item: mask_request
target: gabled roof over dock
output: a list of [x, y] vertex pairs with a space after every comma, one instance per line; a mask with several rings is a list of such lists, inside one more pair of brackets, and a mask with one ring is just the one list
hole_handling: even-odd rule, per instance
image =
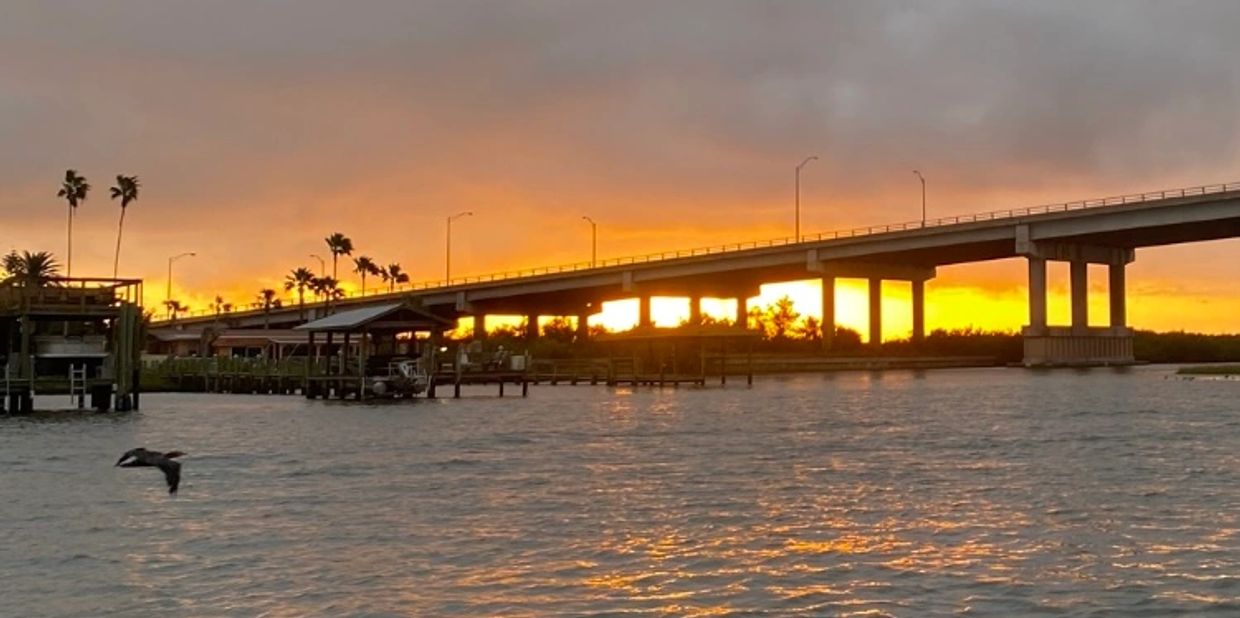
[[407, 302], [397, 302], [345, 311], [298, 326], [294, 329], [300, 331], [335, 333], [359, 332], [364, 330], [407, 331], [429, 330], [453, 326], [453, 321], [439, 316]]

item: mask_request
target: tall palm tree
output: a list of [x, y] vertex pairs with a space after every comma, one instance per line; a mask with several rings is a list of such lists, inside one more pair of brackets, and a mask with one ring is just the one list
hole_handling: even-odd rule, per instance
[[300, 267], [290, 272], [286, 277], [283, 284], [286, 291], [296, 290], [298, 295], [299, 315], [301, 319], [305, 320], [304, 307], [304, 295], [307, 288], [309, 288], [312, 282], [315, 277], [312, 271], [304, 267]]
[[332, 279], [338, 280], [337, 265], [339, 255], [351, 255], [354, 248], [351, 240], [341, 233], [337, 232], [324, 239], [331, 252], [333, 260], [333, 270]]
[[281, 302], [277, 297], [277, 292], [269, 288], [265, 288], [259, 291], [256, 304], [264, 310], [264, 329], [269, 329], [269, 325], [270, 313], [273, 308], [280, 308]]
[[45, 252], [32, 253], [26, 250], [19, 254], [14, 250], [3, 257], [0, 263], [8, 274], [26, 287], [39, 287], [45, 285], [57, 276], [59, 268], [51, 253]]
[[76, 170], [67, 169], [61, 188], [56, 195], [65, 199], [69, 205], [68, 220], [68, 246], [66, 271], [68, 276], [71, 276], [72, 249], [72, 226], [74, 215], [79, 204], [85, 201], [91, 187], [84, 177], [77, 174]]
[[366, 287], [366, 279], [367, 275], [376, 275], [380, 274], [380, 270], [370, 257], [364, 256], [360, 256], [354, 259], [354, 272], [361, 276], [361, 293], [364, 298]]
[[393, 263], [381, 270], [381, 275], [385, 281], [389, 283], [389, 291], [394, 292], [396, 285], [407, 283], [410, 281], [408, 274], [404, 273], [399, 263]]
[[115, 178], [117, 184], [110, 189], [110, 194], [112, 199], [120, 198], [121, 212], [118, 227], [117, 243], [114, 261], [114, 280], [117, 276], [118, 272], [124, 217], [129, 204], [138, 199], [140, 186], [138, 177], [119, 175]]

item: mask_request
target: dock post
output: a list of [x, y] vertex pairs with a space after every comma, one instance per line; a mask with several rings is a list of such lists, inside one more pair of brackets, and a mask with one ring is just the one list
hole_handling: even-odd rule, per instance
[[503, 377], [499, 377], [499, 396], [502, 397], [504, 396], [504, 392], [505, 380]]
[[753, 345], [751, 341], [747, 351], [747, 385], [752, 388], [754, 375], [753, 366]]
[[428, 385], [428, 389], [427, 394], [428, 398], [436, 398], [436, 389], [437, 381], [435, 376], [433, 373], [429, 376]]
[[459, 399], [461, 395], [460, 396], [461, 390], [461, 383], [459, 379], [454, 380], [454, 396], [453, 394], [454, 399]]
[[528, 379], [523, 377], [522, 382], [522, 396], [523, 398], [528, 396], [528, 383], [529, 385]]

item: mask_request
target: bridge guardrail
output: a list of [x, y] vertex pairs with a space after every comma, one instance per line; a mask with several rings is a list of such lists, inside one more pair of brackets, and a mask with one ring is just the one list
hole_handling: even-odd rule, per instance
[[[1118, 206], [1240, 190], [1240, 182], [1232, 182], [1056, 203], [1013, 209], [1008, 209], [883, 225], [866, 226], [821, 233], [733, 243], [612, 258], [592, 262], [588, 261], [440, 280], [431, 280], [398, 286], [396, 292], [371, 294], [366, 297], [394, 296], [403, 293], [561, 273], [655, 262], [702, 255], [713, 255], [810, 242], [869, 236], [879, 234], [1003, 219], [1010, 219], [1034, 215], [1111, 206]], [[229, 312], [228, 317], [263, 315], [262, 309]], [[209, 309], [186, 313], [179, 317], [204, 317], [214, 315]], [[344, 299], [362, 299], [362, 294], [350, 293]], [[307, 302], [307, 307], [320, 306], [323, 301]]]

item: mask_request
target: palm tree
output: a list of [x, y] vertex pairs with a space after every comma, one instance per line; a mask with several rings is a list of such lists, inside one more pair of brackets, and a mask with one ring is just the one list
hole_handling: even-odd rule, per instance
[[20, 255], [16, 251], [12, 251], [1, 259], [0, 263], [10, 276], [26, 287], [39, 287], [45, 285], [58, 275], [59, 266], [49, 252], [40, 252], [32, 253], [24, 250]]
[[372, 259], [366, 256], [360, 256], [354, 259], [355, 268], [354, 272], [360, 275], [362, 284], [361, 291], [362, 296], [365, 297], [366, 285], [366, 279], [367, 275], [376, 275], [380, 274], [380, 268], [374, 263]]
[[209, 305], [214, 312], [217, 321], [222, 310], [225, 303], [221, 295], [216, 295], [214, 301]]
[[324, 294], [327, 288], [327, 282], [332, 278], [328, 277], [313, 277], [309, 285], [310, 290], [315, 294], [316, 301], [321, 301]]
[[56, 195], [65, 199], [69, 205], [68, 220], [68, 230], [67, 275], [71, 277], [72, 243], [72, 224], [74, 215], [79, 203], [84, 202], [90, 189], [90, 185], [86, 181], [85, 177], [78, 175], [74, 169], [67, 169], [61, 188]]
[[351, 255], [354, 248], [351, 239], [347, 238], [341, 233], [337, 232], [324, 239], [331, 252], [333, 260], [333, 269], [332, 280], [338, 280], [337, 264], [339, 255]]
[[408, 274], [404, 273], [399, 263], [393, 263], [381, 270], [381, 275], [385, 281], [389, 283], [389, 291], [393, 293], [397, 284], [409, 283], [409, 278]]
[[110, 188], [111, 199], [121, 198], [121, 212], [118, 227], [117, 243], [114, 261], [114, 279], [117, 278], [124, 217], [129, 204], [138, 199], [140, 185], [137, 176], [131, 176], [117, 175], [116, 180], [117, 185]]
[[178, 313], [189, 310], [189, 305], [181, 305], [180, 301], [173, 299], [164, 300], [164, 305], [168, 310], [171, 321], [175, 322]]
[[315, 277], [312, 271], [304, 267], [300, 267], [290, 272], [286, 277], [284, 284], [284, 290], [289, 291], [296, 289], [298, 295], [299, 311], [300, 318], [304, 320], [304, 295], [305, 291], [311, 284]]
[[264, 329], [268, 329], [270, 314], [272, 308], [280, 308], [281, 302], [277, 297], [277, 292], [269, 288], [263, 288], [259, 293], [256, 305], [263, 309], [264, 313]]
[[319, 277], [314, 280], [311, 285], [312, 289], [328, 303], [329, 308], [333, 300], [338, 300], [344, 297], [344, 292], [339, 286], [339, 282], [331, 277]]

